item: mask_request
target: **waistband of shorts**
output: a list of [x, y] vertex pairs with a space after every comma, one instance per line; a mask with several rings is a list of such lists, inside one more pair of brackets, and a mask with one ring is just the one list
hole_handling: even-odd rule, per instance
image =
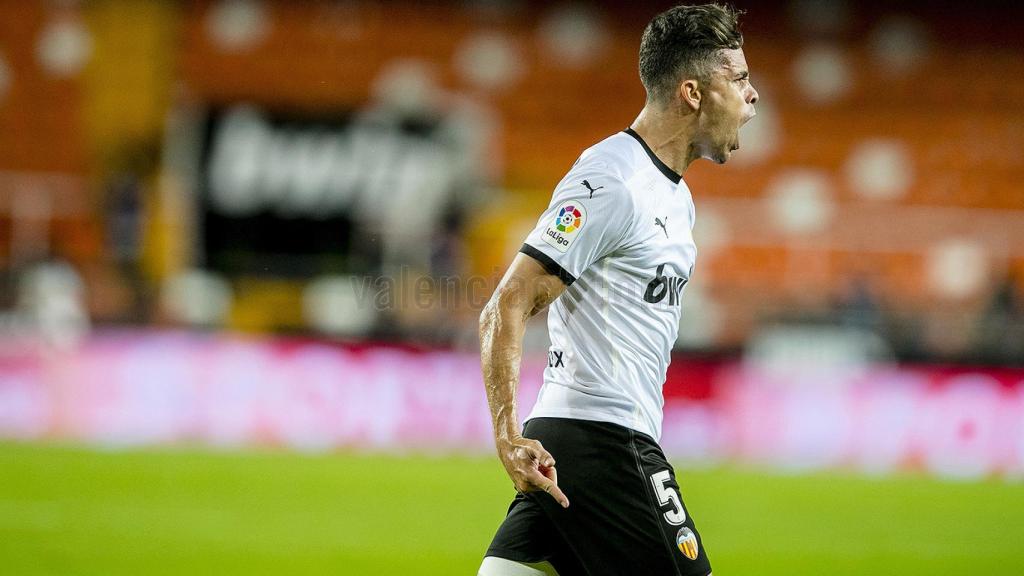
[[548, 416], [539, 416], [528, 418], [527, 423], [536, 422], [541, 425], [555, 423], [561, 426], [574, 427], [590, 431], [599, 431], [620, 439], [624, 442], [634, 441], [660, 449], [659, 445], [656, 440], [644, 432], [612, 422], [580, 418], [572, 418]]

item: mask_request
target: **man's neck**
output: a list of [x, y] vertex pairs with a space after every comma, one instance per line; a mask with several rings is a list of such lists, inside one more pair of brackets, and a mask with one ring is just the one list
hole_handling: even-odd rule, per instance
[[670, 109], [660, 109], [648, 104], [641, 111], [631, 127], [647, 144], [662, 162], [678, 174], [683, 174], [688, 166], [699, 157], [693, 142], [693, 134], [695, 130], [696, 117], [692, 114], [682, 118]]

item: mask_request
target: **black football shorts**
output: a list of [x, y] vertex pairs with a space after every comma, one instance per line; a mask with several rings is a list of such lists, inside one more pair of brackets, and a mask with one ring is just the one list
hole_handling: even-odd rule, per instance
[[486, 554], [520, 562], [550, 562], [561, 576], [705, 576], [712, 571], [701, 538], [688, 511], [684, 506], [674, 472], [657, 443], [649, 436], [615, 424], [563, 418], [534, 418], [527, 423], [523, 436], [539, 440], [555, 459], [559, 486], [570, 501], [570, 508], [564, 509], [545, 492], [517, 493]]

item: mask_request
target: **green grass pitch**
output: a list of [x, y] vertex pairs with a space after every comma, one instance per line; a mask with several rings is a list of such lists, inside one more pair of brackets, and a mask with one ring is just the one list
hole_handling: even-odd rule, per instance
[[[194, 450], [97, 451], [78, 447], [0, 443], [0, 573], [15, 575], [54, 574], [137, 575], [142, 574], [287, 575], [473, 575], [513, 492], [496, 460], [487, 458], [361, 456], [349, 454], [306, 455], [274, 452], [225, 453]], [[996, 480], [978, 483], [943, 482], [914, 476], [872, 480], [839, 474], [784, 476], [732, 469], [695, 470], [679, 468], [684, 497], [702, 532], [717, 575], [1024, 574], [1024, 486]]]

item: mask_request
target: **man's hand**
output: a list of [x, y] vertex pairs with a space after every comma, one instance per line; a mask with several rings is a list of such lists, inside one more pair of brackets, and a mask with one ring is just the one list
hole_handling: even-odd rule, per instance
[[518, 491], [525, 492], [544, 490], [564, 507], [568, 507], [568, 500], [558, 487], [554, 460], [538, 441], [521, 437], [516, 408], [516, 396], [522, 352], [522, 341], [527, 319], [541, 311], [564, 292], [566, 285], [560, 277], [547, 271], [537, 260], [519, 253], [480, 315], [481, 362], [483, 376], [499, 457]]
[[522, 493], [541, 490], [546, 492], [552, 497], [565, 509], [570, 505], [567, 498], [557, 485], [557, 473], [554, 459], [543, 447], [539, 441], [518, 436], [509, 440], [505, 440], [498, 443], [499, 456], [516, 489]]

